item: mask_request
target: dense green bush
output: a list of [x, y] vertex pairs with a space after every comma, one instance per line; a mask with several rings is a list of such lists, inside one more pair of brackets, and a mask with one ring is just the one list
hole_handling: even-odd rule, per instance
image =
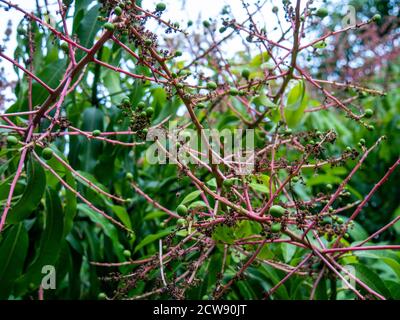
[[[2, 77], [1, 98], [5, 101], [6, 89], [13, 86], [15, 99], [0, 115], [0, 201], [2, 206], [0, 225], [0, 299], [128, 299], [400, 299], [400, 229], [396, 219], [400, 216], [398, 196], [400, 128], [400, 89], [396, 87], [400, 66], [391, 37], [399, 31], [390, 5], [384, 10], [372, 3], [363, 11], [357, 26], [341, 28], [341, 16], [308, 1], [304, 8], [299, 0], [266, 5], [275, 22], [273, 26], [258, 23], [258, 5], [243, 6], [247, 21], [237, 21], [227, 5], [218, 17], [200, 22], [175, 22], [168, 6], [161, 2], [149, 8], [137, 1], [95, 0], [65, 1], [46, 16], [41, 9], [33, 14], [4, 0], [0, 4], [7, 14], [21, 12], [26, 16], [17, 26], [17, 44], [13, 58], [0, 50], [1, 63], [13, 65], [18, 79], [14, 85]], [[243, 162], [225, 157], [218, 163], [213, 162], [212, 148], [221, 141], [209, 141], [201, 151], [188, 146], [194, 133], [203, 134], [203, 128], [234, 133], [238, 129], [253, 129], [255, 158], [253, 170], [243, 175], [237, 171]], [[360, 40], [366, 29], [373, 33], [374, 46], [382, 45], [390, 54], [383, 58], [373, 51], [372, 58], [353, 69], [347, 57], [370, 47], [370, 41], [336, 50], [349, 32]], [[169, 139], [167, 148], [177, 147], [178, 161], [164, 164], [152, 162], [148, 154], [163, 143], [162, 138], [149, 139], [154, 132], [171, 134], [170, 127], [180, 133], [179, 141]], [[43, 279], [50, 275], [44, 266], [54, 266], [56, 288], [48, 289]], [[374, 62], [385, 60], [369, 72]], [[387, 30], [377, 38], [382, 26]], [[185, 162], [189, 157], [197, 163]]]

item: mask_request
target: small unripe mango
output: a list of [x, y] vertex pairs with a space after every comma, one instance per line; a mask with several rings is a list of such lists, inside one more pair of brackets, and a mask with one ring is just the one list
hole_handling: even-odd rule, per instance
[[182, 216], [187, 214], [188, 210], [186, 206], [181, 204], [181, 205], [178, 206], [176, 210], [178, 214]]
[[51, 148], [47, 147], [43, 149], [42, 153], [42, 157], [46, 160], [50, 160], [52, 158], [53, 154], [53, 150]]
[[282, 217], [285, 212], [285, 209], [282, 207], [278, 205], [274, 205], [270, 207], [269, 212], [270, 215], [276, 218], [278, 218]]

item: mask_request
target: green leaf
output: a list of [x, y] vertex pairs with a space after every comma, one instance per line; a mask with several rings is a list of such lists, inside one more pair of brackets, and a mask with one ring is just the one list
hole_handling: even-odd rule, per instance
[[199, 197], [199, 195], [203, 192], [199, 190], [195, 190], [197, 191], [194, 191], [189, 194], [182, 200], [181, 204], [184, 205], [191, 202], [197, 198]]
[[214, 230], [213, 234], [212, 235], [212, 239], [215, 241], [229, 244], [233, 244], [236, 238], [234, 234], [234, 229], [225, 225], [218, 225]]
[[[77, 34], [81, 45], [89, 49], [93, 45], [95, 37], [101, 26], [101, 22], [96, 19], [99, 15], [99, 11], [100, 5], [97, 4], [93, 7], [87, 12], [86, 12], [77, 29]], [[77, 60], [80, 60], [84, 54], [79, 50], [77, 54]]]
[[349, 264], [355, 268], [355, 276], [363, 282], [369, 287], [382, 295], [386, 298], [390, 297], [390, 292], [386, 287], [384, 283], [381, 279], [378, 274], [376, 274], [373, 270], [362, 264]]
[[[102, 141], [93, 141], [92, 138], [89, 142], [86, 137], [82, 137], [82, 142], [80, 143], [80, 147], [79, 158], [81, 162], [82, 166], [81, 166], [84, 171], [92, 172], [94, 168], [98, 162], [98, 159], [101, 153], [102, 147]], [[94, 107], [86, 108], [83, 114], [83, 119], [82, 130], [90, 132], [97, 129], [103, 131], [104, 123], [104, 113], [100, 110]]]
[[278, 106], [269, 99], [265, 94], [261, 94], [261, 95], [256, 96], [250, 101], [253, 103], [257, 106], [262, 106], [268, 108], [277, 108]]
[[[359, 257], [375, 259], [379, 260], [379, 261], [384, 263], [390, 267], [399, 279], [400, 279], [400, 263], [395, 259], [396, 255], [392, 254], [394, 255], [391, 258], [390, 252], [374, 250], [375, 251], [355, 251], [354, 254]], [[397, 260], [400, 260], [398, 257], [397, 256]]]
[[[396, 233], [400, 235], [400, 221], [398, 221], [398, 222], [394, 224], [393, 228], [396, 232]], [[399, 215], [400, 217], [400, 205], [395, 211], [393, 215], [393, 219], [396, 219]]]
[[[74, 219], [77, 212], [77, 198], [75, 193], [66, 188], [66, 193], [65, 197], [66, 201], [65, 209], [64, 230], [64, 236], [65, 236], [72, 230], [73, 226]], [[73, 190], [76, 190], [76, 182], [71, 172], [67, 171], [65, 180], [67, 184], [73, 188]]]
[[115, 214], [124, 225], [125, 226], [129, 229], [132, 230], [132, 226], [129, 215], [124, 207], [116, 205], [115, 205], [111, 207], [113, 211]]
[[118, 236], [118, 231], [114, 225], [106, 218], [100, 214], [91, 209], [90, 207], [85, 204], [80, 203], [78, 206], [78, 210], [82, 212], [89, 217], [92, 222], [93, 222], [103, 230], [104, 234], [110, 238], [113, 244], [114, 250], [119, 259], [123, 260], [124, 258], [122, 254], [124, 247], [120, 242]]
[[267, 51], [264, 52], [255, 56], [250, 62], [250, 66], [253, 67], [259, 67], [264, 63], [268, 61], [270, 57]]
[[[354, 223], [353, 227], [348, 229], [348, 232], [350, 235], [354, 240], [355, 241], [361, 241], [367, 238], [368, 237], [368, 233], [365, 230], [358, 222], [354, 221], [352, 222]], [[343, 219], [346, 220], [347, 218], [343, 216], [339, 216]]]
[[250, 183], [249, 186], [256, 191], [267, 194], [269, 194], [269, 187], [266, 186], [261, 184], [255, 183]]
[[[65, 203], [64, 235], [66, 236], [71, 230], [73, 225], [73, 221], [77, 211], [77, 198], [75, 193], [67, 188], [65, 188], [65, 197], [66, 205]], [[74, 190], [76, 190], [76, 182], [74, 177], [70, 170], [69, 170], [53, 157], [49, 160], [47, 160], [47, 164]], [[46, 176], [47, 186], [56, 189], [61, 184], [59, 180], [52, 174], [48, 171], [46, 171]], [[53, 152], [57, 154], [61, 158], [68, 164], [68, 160], [63, 153], [56, 148], [52, 148]]]
[[14, 160], [15, 156], [12, 157], [3, 163], [1, 164], [0, 169], [0, 176], [2, 176], [6, 169], [7, 169], [9, 164]]
[[291, 261], [296, 252], [296, 246], [295, 246], [291, 244], [286, 243], [282, 243], [281, 245], [282, 253], [285, 262], [288, 263]]
[[[268, 265], [262, 265], [259, 269], [264, 275], [267, 279], [269, 279], [272, 284], [273, 285], [277, 284], [281, 279], [278, 274], [278, 271], [274, 270], [275, 269]], [[278, 297], [276, 298], [288, 300], [290, 299], [286, 286], [288, 284], [283, 284], [277, 289], [273, 295], [273, 297]]]
[[136, 247], [134, 251], [135, 252], [139, 251], [139, 250], [148, 245], [159, 239], [164, 237], [170, 234], [175, 228], [176, 227], [169, 227], [167, 229], [155, 234], [151, 234], [145, 237]]
[[234, 228], [234, 232], [236, 239], [244, 238], [252, 236], [260, 233], [262, 229], [262, 228], [258, 222], [244, 220], [246, 221], [241, 221], [237, 222]]
[[303, 115], [305, 109], [307, 105], [307, 99], [305, 93], [305, 85], [303, 80], [297, 82], [297, 83], [290, 91], [287, 98], [286, 105], [284, 110], [286, 119], [288, 126], [292, 128], [296, 126], [300, 121]]
[[123, 94], [120, 81], [121, 82], [119, 74], [116, 73], [110, 70], [106, 72], [103, 72], [103, 82], [107, 89], [111, 97], [111, 100], [113, 104], [118, 104], [122, 98]]
[[[56, 88], [59, 84], [62, 78], [62, 76], [65, 72], [65, 62], [62, 60], [56, 60], [56, 61], [46, 64], [42, 70], [37, 76], [45, 83], [52, 88]], [[32, 102], [34, 106], [42, 104], [48, 96], [48, 92], [43, 86], [38, 83], [34, 81], [32, 87]], [[27, 99], [24, 100], [24, 105], [23, 109], [26, 110], [28, 103]]]
[[46, 205], [44, 229], [41, 235], [40, 241], [35, 258], [28, 267], [26, 273], [19, 278], [16, 283], [16, 289], [19, 295], [23, 294], [28, 290], [30, 286], [38, 287], [43, 276], [42, 272], [42, 268], [47, 265], [55, 265], [56, 261], [57, 261], [63, 238], [64, 218], [63, 210], [60, 199], [57, 192], [54, 189], [48, 188], [46, 192]]
[[41, 165], [30, 157], [27, 161], [27, 184], [24, 192], [22, 196], [11, 208], [8, 214], [7, 218], [7, 222], [12, 224], [16, 224], [25, 219], [29, 216], [31, 212], [35, 210], [38, 206], [45, 190], [46, 184], [46, 178], [45, 173]]
[[7, 299], [11, 292], [15, 279], [21, 274], [28, 249], [28, 235], [23, 223], [19, 223], [19, 224], [12, 226], [6, 233], [0, 244], [0, 284], [0, 299]]
[[399, 283], [395, 281], [387, 280], [388, 281], [384, 281], [385, 286], [390, 290], [391, 294], [391, 298], [396, 300], [400, 300], [400, 285]]

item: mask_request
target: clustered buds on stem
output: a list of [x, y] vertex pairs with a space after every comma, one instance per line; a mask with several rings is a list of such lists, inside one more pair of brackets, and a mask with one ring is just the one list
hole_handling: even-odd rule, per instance
[[[220, 244], [229, 252], [245, 256], [246, 261], [238, 257], [240, 264], [233, 278], [224, 284], [224, 268], [211, 294], [202, 298], [220, 298], [238, 280], [244, 277], [245, 272], [252, 263], [261, 263], [257, 257], [264, 245], [281, 241], [307, 250], [316, 262], [308, 262], [309, 256], [296, 270], [292, 265], [279, 264], [285, 271], [289, 270], [288, 278], [297, 272], [306, 272], [312, 276], [322, 271], [316, 264], [338, 257], [327, 254], [324, 247], [317, 248], [307, 240], [310, 233], [322, 244], [322, 236], [333, 249], [348, 245], [341, 238], [349, 239], [354, 217], [344, 219], [337, 214], [356, 205], [346, 185], [371, 151], [383, 138], [367, 149], [367, 141], [361, 137], [357, 148], [347, 147], [338, 156], [329, 155], [338, 136], [334, 130], [300, 130], [291, 126], [289, 103], [293, 80], [304, 82], [322, 96], [320, 108], [301, 111], [314, 112], [334, 107], [351, 119], [373, 131], [375, 126], [363, 120], [373, 118], [375, 111], [369, 108], [359, 115], [327, 87], [357, 88], [356, 98], [362, 98], [366, 90], [351, 84], [331, 82], [314, 78], [300, 66], [298, 55], [307, 50], [314, 52], [328, 47], [330, 33], [305, 44], [301, 33], [310, 17], [317, 22], [330, 14], [325, 7], [300, 13], [300, 0], [294, 8], [290, 1], [283, 1], [285, 17], [290, 23], [293, 41], [291, 49], [284, 43], [285, 33], [278, 42], [270, 41], [265, 29], [260, 29], [253, 21], [253, 15], [245, 4], [251, 25], [227, 18], [229, 10], [224, 8], [222, 25], [219, 29], [220, 34], [232, 30], [247, 40], [246, 46], [259, 45], [265, 51], [256, 58], [273, 61], [273, 65], [265, 68], [261, 62], [255, 69], [246, 60], [236, 65], [221, 58], [221, 45], [216, 39], [217, 21], [210, 19], [202, 21], [202, 26], [212, 41], [210, 48], [184, 65], [174, 58], [190, 56], [177, 48], [181, 33], [186, 34], [178, 22], [167, 21], [162, 18], [168, 6], [160, 2], [149, 12], [131, 1], [102, 0], [101, 16], [97, 20], [104, 22], [102, 35], [77, 65], [74, 56], [80, 45], [74, 38], [64, 33], [60, 47], [68, 57], [73, 71], [65, 74], [66, 80], [53, 90], [43, 83], [49, 97], [36, 111], [23, 133], [11, 120], [6, 125], [14, 132], [6, 137], [7, 144], [12, 147], [20, 144], [25, 153], [31, 152], [36, 145], [43, 149], [37, 161], [50, 171], [47, 160], [59, 160], [58, 151], [48, 142], [63, 137], [62, 133], [72, 133], [114, 144], [135, 146], [135, 142], [129, 143], [108, 139], [108, 132], [97, 129], [90, 132], [78, 131], [61, 115], [65, 98], [78, 86], [87, 64], [92, 63], [143, 83], [147, 95], [147, 83], [153, 83], [166, 92], [167, 99], [186, 108], [187, 113], [180, 124], [194, 127], [200, 135], [205, 126], [216, 126], [218, 122], [213, 113], [231, 112], [236, 127], [255, 129], [258, 139], [254, 170], [247, 176], [238, 175], [234, 169], [242, 164], [223, 157], [218, 165], [199, 162], [190, 165], [177, 161], [179, 176], [187, 178], [202, 198], [194, 207], [185, 202], [170, 210], [142, 191], [135, 181], [138, 175], [128, 172], [123, 175], [125, 185], [131, 185], [136, 193], [169, 217], [158, 224], [161, 228], [174, 224], [176, 229], [163, 239], [157, 253], [145, 259], [129, 276], [129, 282], [124, 282], [118, 295], [125, 297], [138, 281], [151, 280], [164, 272], [163, 266], [170, 268], [174, 261], [180, 261], [185, 268], [181, 273], [170, 271], [168, 283], [155, 290], [159, 294], [168, 293], [171, 297], [182, 298], [186, 290], [196, 284], [196, 275]], [[128, 134], [140, 140], [145, 140], [155, 111], [159, 109], [146, 94], [139, 103], [135, 98], [130, 82], [124, 82], [125, 89], [132, 91], [117, 106], [119, 110], [119, 124], [129, 126]], [[355, 166], [342, 183], [329, 183], [322, 187], [310, 188], [311, 199], [303, 200], [295, 190], [304, 186], [308, 176], [302, 171], [311, 170], [317, 175], [324, 166], [341, 166], [349, 160], [356, 160]], [[97, 54], [107, 41], [120, 48], [127, 60], [133, 60], [140, 71], [125, 70], [97, 59]], [[167, 41], [162, 49], [159, 36], [145, 25], [152, 18], [165, 28], [165, 34], [175, 34], [178, 41]], [[77, 197], [119, 227], [127, 228], [75, 191]], [[121, 199], [97, 187], [97, 192], [129, 206], [135, 205], [136, 198]], [[126, 249], [119, 249], [118, 254], [128, 260], [139, 253]], [[69, 165], [64, 165], [90, 188], [96, 188]], [[41, 81], [32, 72], [13, 62], [18, 67], [24, 71], [30, 80]], [[47, 116], [51, 123], [46, 131], [39, 127], [40, 120]], [[21, 158], [15, 181], [20, 177], [26, 155]], [[213, 69], [215, 75], [205, 76], [203, 69]], [[211, 145], [201, 151], [211, 158]], [[376, 14], [370, 20], [379, 23], [382, 17]], [[112, 280], [127, 281], [125, 276], [115, 276]], [[129, 232], [126, 240], [133, 241], [134, 233]], [[98, 295], [98, 299], [109, 299], [103, 292]], [[275, 5], [272, 10], [276, 15], [280, 10]], [[335, 274], [330, 265], [326, 263], [325, 267]], [[54, 116], [48, 111], [50, 107], [55, 109]], [[17, 31], [21, 35], [27, 34], [24, 29]], [[253, 233], [242, 236], [249, 228]], [[194, 24], [191, 20], [187, 22], [188, 28]], [[66, 188], [70, 185], [60, 178]], [[3, 216], [11, 205], [10, 200]], [[347, 30], [338, 30], [337, 35]]]

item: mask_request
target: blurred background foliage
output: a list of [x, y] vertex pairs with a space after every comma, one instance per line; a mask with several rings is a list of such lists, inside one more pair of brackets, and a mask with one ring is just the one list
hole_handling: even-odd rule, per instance
[[[57, 290], [46, 290], [46, 299], [96, 299], [101, 291], [112, 297], [114, 290], [125, 285], [117, 281], [101, 281], [112, 272], [130, 273], [138, 267], [132, 266], [107, 268], [91, 265], [90, 261], [109, 262], [127, 261], [122, 251], [131, 250], [133, 260], [152, 256], [158, 249], [158, 240], [175, 229], [172, 223], [164, 228], [159, 227], [167, 215], [155, 208], [133, 190], [125, 177], [127, 172], [131, 172], [141, 189], [167, 208], [174, 208], [193, 191], [190, 180], [179, 173], [174, 165], [149, 165], [143, 157], [147, 146], [137, 146], [133, 149], [74, 136], [67, 139], [57, 139], [53, 144], [72, 167], [102, 189], [130, 200], [127, 205], [118, 205], [72, 178], [72, 174], [53, 159], [47, 163], [70, 185], [95, 205], [118, 218], [123, 224], [135, 231], [133, 235], [122, 232], [63, 188], [55, 178], [38, 168], [36, 174], [48, 179], [31, 181], [27, 175], [18, 183], [16, 195], [22, 195], [28, 187], [43, 191], [45, 201], [41, 201], [30, 212], [29, 216], [8, 228], [0, 236], [0, 257], [13, 257], [9, 264], [0, 266], [0, 279], [10, 279], [0, 287], [0, 298], [26, 299], [36, 295], [40, 281], [35, 268], [44, 264], [55, 264], [57, 272]], [[370, 145], [383, 135], [389, 139], [369, 156], [349, 185], [352, 200], [361, 200], [398, 158], [400, 142], [400, 89], [397, 84], [400, 74], [400, 59], [391, 57], [382, 61], [382, 66], [367, 74], [347, 71], [356, 55], [370, 49], [370, 43], [359, 41], [356, 46], [344, 46], [343, 60], [340, 65], [318, 64], [334, 56], [336, 50], [325, 50], [321, 53], [311, 53], [315, 62], [310, 70], [316, 77], [321, 76], [339, 81], [355, 81], [361, 85], [387, 91], [384, 97], [365, 95], [359, 103], [365, 108], [374, 109], [373, 122], [376, 130], [370, 132], [331, 108], [317, 113], [301, 113], [299, 117], [293, 115], [293, 132], [334, 129], [338, 134], [338, 138], [330, 153], [339, 155], [346, 146], [354, 147], [362, 137]], [[68, 96], [65, 102], [67, 119], [81, 130], [123, 131], [129, 126], [128, 121], [116, 106], [123, 96], [128, 96], [134, 104], [143, 101], [155, 109], [152, 126], [177, 112], [182, 103], [174, 97], [168, 99], [163, 87], [129, 78], [90, 63], [78, 89]], [[360, 241], [400, 214], [399, 191], [400, 173], [398, 169], [377, 192], [357, 220], [357, 228], [351, 235], [353, 241]], [[367, 261], [367, 270], [359, 263], [360, 272], [378, 292], [387, 293], [389, 297], [400, 299], [400, 256], [394, 253], [386, 254], [375, 252], [373, 254], [355, 254], [348, 258], [350, 262]], [[46, 30], [29, 23], [35, 32], [35, 53], [33, 65], [40, 78], [53, 87], [58, 84], [67, 66], [67, 59], [60, 59], [60, 42]], [[286, 273], [264, 264], [251, 266], [246, 273], [247, 278], [236, 282], [225, 298], [232, 299], [245, 299], [260, 298], [260, 292], [271, 289]], [[96, 17], [100, 14], [100, 4], [91, 0], [75, 1], [72, 31], [84, 47], [91, 47], [101, 26]], [[370, 17], [378, 11], [382, 16], [381, 26], [386, 26], [377, 36], [382, 38], [399, 32], [399, 20], [392, 21], [395, 16], [399, 19], [398, 1], [370, 1], [350, 1], [360, 17]], [[348, 161], [341, 167], [320, 169], [317, 180], [314, 172], [304, 172], [304, 185], [294, 188], [300, 197], [308, 197], [325, 188], [327, 182], [337, 186], [357, 161]], [[198, 275], [205, 281], [188, 291], [187, 298], [199, 299], [213, 291], [222, 262], [223, 245], [219, 245], [211, 257], [200, 268]], [[122, 65], [135, 73], [152, 75], [146, 68], [129, 64], [127, 55], [118, 45], [108, 45], [98, 52], [97, 58], [113, 65]], [[261, 252], [260, 257], [280, 260], [294, 266], [300, 261], [305, 251], [283, 244], [273, 244]], [[308, 299], [312, 283], [305, 285], [302, 276], [294, 276], [274, 294], [274, 299]], [[15, 87], [16, 101], [6, 112], [27, 111], [27, 82], [21, 77]], [[17, 152], [2, 147], [0, 157], [8, 160], [0, 164], [1, 177], [11, 177], [18, 162]], [[15, 59], [20, 62], [27, 58], [28, 43], [25, 34], [28, 22], [24, 20], [18, 28]], [[215, 113], [218, 129], [233, 128], [241, 121], [237, 115], [226, 109], [222, 117], [218, 115], [221, 110], [209, 108], [207, 112]], [[373, 241], [379, 243], [400, 243], [400, 228], [398, 224]], [[243, 258], [232, 253], [225, 262], [229, 267], [224, 275], [225, 281], [234, 275]], [[265, 60], [240, 53], [241, 67], [246, 66], [255, 71]], [[138, 295], [154, 287], [155, 281], [140, 281], [128, 292], [128, 296]], [[316, 295], [316, 299], [328, 299], [332, 282], [328, 278], [320, 283]], [[318, 105], [318, 94], [307, 86], [304, 109]], [[37, 84], [33, 86], [34, 106], [45, 100], [45, 90]], [[8, 193], [9, 178], [0, 183], [0, 202], [4, 203]], [[341, 15], [331, 14], [327, 28], [334, 29], [339, 24]], [[343, 299], [355, 298], [349, 291], [339, 291], [334, 298]], [[327, 7], [334, 12], [338, 2], [327, 2]], [[247, 225], [236, 231], [245, 234], [253, 227]], [[184, 267], [175, 261], [170, 268], [178, 270]], [[24, 124], [27, 118], [20, 117], [15, 124]], [[120, 141], [132, 142], [134, 138], [127, 136]], [[316, 23], [314, 33], [323, 32]], [[204, 170], [202, 177], [206, 182], [209, 177]], [[392, 53], [397, 47], [385, 48]], [[344, 217], [352, 211], [344, 211]], [[347, 1], [338, 1], [344, 6]]]

